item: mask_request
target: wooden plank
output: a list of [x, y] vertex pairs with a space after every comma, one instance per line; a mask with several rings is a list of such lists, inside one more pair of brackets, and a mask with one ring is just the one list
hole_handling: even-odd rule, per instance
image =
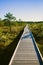
[[[36, 65], [37, 64], [37, 65], [40, 65], [39, 60], [38, 60], [37, 54], [35, 50], [34, 45], [31, 37], [26, 37], [26, 35], [30, 35], [31, 36], [30, 33], [29, 29], [28, 29], [28, 26], [25, 27], [23, 35], [22, 36], [20, 43], [11, 64], [8, 65]], [[25, 36], [25, 37], [24, 36]], [[24, 37], [24, 38], [23, 37]], [[26, 37], [26, 38], [25, 37]]]

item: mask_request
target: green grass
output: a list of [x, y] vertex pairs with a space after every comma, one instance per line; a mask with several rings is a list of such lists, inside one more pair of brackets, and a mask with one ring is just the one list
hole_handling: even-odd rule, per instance
[[16, 47], [20, 38], [24, 28], [25, 24], [22, 24], [17, 22], [15, 23], [16, 22], [11, 23], [11, 33], [8, 25], [7, 26], [5, 25], [4, 24], [2, 21], [3, 25], [0, 26], [0, 65], [8, 65], [9, 62]]
[[15, 49], [20, 38], [23, 31], [22, 29], [21, 32], [17, 35], [16, 39], [15, 37], [12, 43], [9, 44], [11, 45], [8, 45], [5, 49], [1, 50], [3, 49], [0, 49], [1, 54], [0, 52], [0, 65], [8, 65], [9, 62]]
[[30, 30], [31, 30], [36, 41], [40, 51], [43, 57], [43, 22], [39, 22], [37, 23], [29, 23]]
[[20, 32], [20, 30], [22, 30], [24, 26], [24, 25], [21, 26], [20, 24], [20, 27], [18, 22], [18, 26], [16, 22], [15, 24], [17, 25], [13, 26], [15, 25], [11, 25], [11, 33], [9, 27], [10, 26], [1, 26], [0, 29], [0, 48], [5, 47], [10, 44], [13, 40], [15, 37], [16, 39], [16, 37]]

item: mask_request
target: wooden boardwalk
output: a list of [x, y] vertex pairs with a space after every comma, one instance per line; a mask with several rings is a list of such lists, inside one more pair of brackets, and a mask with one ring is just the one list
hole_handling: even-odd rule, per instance
[[26, 26], [22, 35], [16, 49], [13, 55], [9, 64], [10, 65], [40, 65], [37, 55], [36, 51], [35, 50], [34, 46], [30, 32], [28, 28], [28, 26]]

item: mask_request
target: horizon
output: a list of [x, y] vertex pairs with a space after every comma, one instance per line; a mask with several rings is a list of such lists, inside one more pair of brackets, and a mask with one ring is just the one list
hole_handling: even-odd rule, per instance
[[17, 20], [21, 19], [23, 21], [34, 21], [32, 22], [37, 21], [43, 21], [43, 6], [42, 8], [43, 4], [43, 0], [0, 0], [0, 18], [2, 18], [3, 19], [5, 14], [9, 12], [13, 14], [17, 19]]

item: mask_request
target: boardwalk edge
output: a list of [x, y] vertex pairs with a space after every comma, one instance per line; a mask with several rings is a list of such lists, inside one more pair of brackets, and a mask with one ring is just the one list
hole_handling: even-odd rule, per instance
[[39, 53], [42, 61], [43, 63], [43, 58], [41, 53], [36, 42], [34, 37], [33, 34], [32, 34], [34, 41]]
[[[19, 45], [20, 44], [23, 33], [22, 34], [18, 43], [16, 48], [14, 52], [8, 65], [12, 65], [12, 62], [14, 58]], [[25, 28], [24, 27], [24, 29], [25, 29]]]

